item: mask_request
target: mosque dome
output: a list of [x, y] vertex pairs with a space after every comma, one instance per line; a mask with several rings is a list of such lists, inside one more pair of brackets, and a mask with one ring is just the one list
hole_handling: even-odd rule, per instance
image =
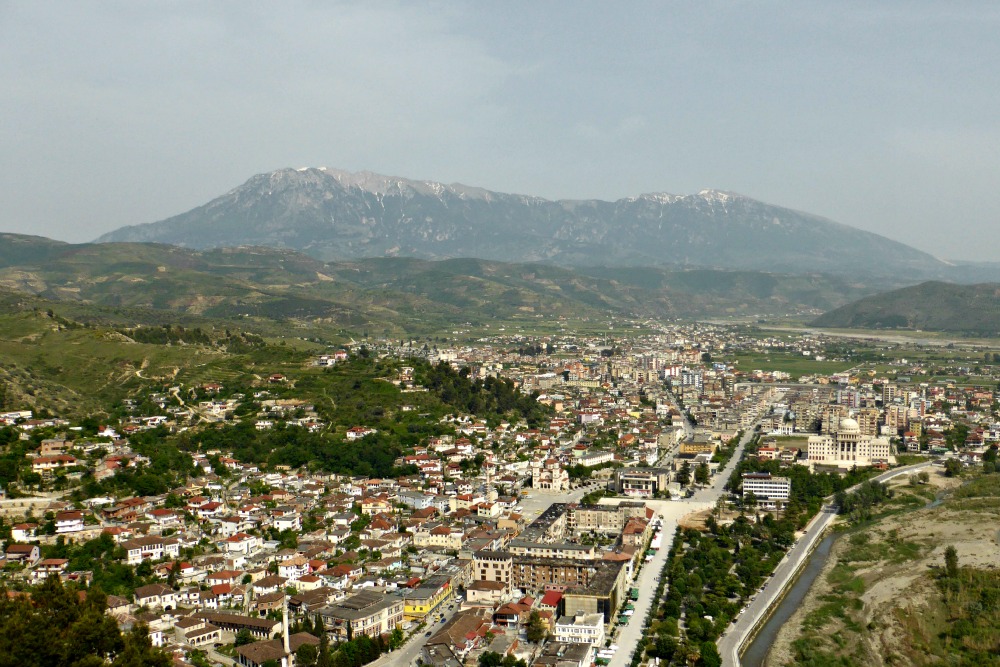
[[849, 417], [840, 419], [838, 431], [845, 433], [856, 433], [860, 431], [860, 424], [854, 419]]

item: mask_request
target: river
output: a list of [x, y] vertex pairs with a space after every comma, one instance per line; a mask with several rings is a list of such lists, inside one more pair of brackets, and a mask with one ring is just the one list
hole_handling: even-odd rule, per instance
[[[835, 540], [839, 537], [841, 533], [831, 532], [823, 538], [809, 557], [798, 577], [759, 632], [741, 655], [740, 660], [741, 667], [762, 667], [773, 644], [780, 630], [802, 603], [813, 583], [826, 564]], [[934, 500], [924, 505], [923, 509], [930, 509], [939, 506], [944, 501], [944, 494], [939, 493]]]
[[840, 535], [832, 533], [822, 539], [808, 559], [794, 583], [782, 599], [777, 608], [742, 654], [740, 660], [741, 667], [762, 667], [779, 631], [801, 604], [816, 578], [824, 568], [835, 540]]

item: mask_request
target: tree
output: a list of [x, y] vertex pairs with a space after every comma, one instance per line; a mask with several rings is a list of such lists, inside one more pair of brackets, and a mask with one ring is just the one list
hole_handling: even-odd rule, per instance
[[389, 650], [396, 650], [405, 643], [405, 635], [400, 627], [396, 626], [390, 634], [389, 637], [388, 646]]
[[953, 545], [949, 545], [945, 550], [944, 556], [945, 558], [945, 572], [947, 577], [954, 579], [958, 578], [959, 567], [957, 551]]
[[710, 476], [709, 466], [705, 463], [701, 463], [695, 470], [694, 476], [697, 484], [705, 485], [708, 481]]
[[321, 639], [321, 644], [326, 635], [325, 625], [321, 614], [317, 614], [314, 619], [312, 634], [317, 637]]
[[691, 467], [689, 461], [684, 461], [679, 471], [678, 470], [677, 481], [681, 486], [685, 486], [689, 484], [691, 480]]
[[181, 570], [182, 564], [181, 560], [177, 559], [170, 565], [170, 569], [167, 580], [167, 585], [172, 588], [176, 588], [177, 580]]
[[487, 651], [480, 655], [478, 663], [478, 667], [527, 667], [526, 662], [522, 659], [518, 659], [511, 655], [502, 656], [497, 652]]
[[545, 625], [537, 611], [532, 611], [529, 618], [526, 630], [528, 642], [538, 643], [544, 639], [547, 633]]
[[961, 463], [957, 459], [953, 458], [949, 458], [945, 463], [945, 475], [948, 477], [954, 477], [958, 476], [961, 472]]
[[124, 648], [111, 663], [111, 667], [171, 667], [173, 661], [164, 652], [152, 646], [147, 626], [137, 623], [124, 638]]
[[329, 639], [325, 631], [320, 636], [320, 641], [318, 654], [316, 663], [316, 667], [333, 667], [334, 664], [329, 645]]
[[696, 665], [703, 667], [721, 667], [722, 661], [715, 642], [710, 641], [706, 641], [701, 644], [699, 657]]
[[235, 637], [235, 647], [238, 647], [249, 644], [255, 642], [249, 630], [245, 628], [241, 628], [237, 633]]
[[319, 653], [317, 647], [307, 643], [300, 646], [295, 653], [295, 663], [297, 667], [315, 667], [316, 665]]

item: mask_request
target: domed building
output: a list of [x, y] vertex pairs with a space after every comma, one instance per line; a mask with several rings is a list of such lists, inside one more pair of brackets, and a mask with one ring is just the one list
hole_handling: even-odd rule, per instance
[[847, 468], [855, 466], [867, 466], [893, 463], [891, 455], [891, 446], [888, 438], [863, 434], [858, 422], [851, 417], [840, 419], [837, 430], [831, 434], [810, 436], [807, 445], [808, 460], [814, 464], [831, 465]]

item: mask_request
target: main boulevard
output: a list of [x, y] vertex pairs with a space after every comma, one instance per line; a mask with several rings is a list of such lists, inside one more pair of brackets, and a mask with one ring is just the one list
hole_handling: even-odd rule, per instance
[[[724, 487], [743, 454], [745, 447], [754, 436], [754, 429], [748, 429], [741, 439], [732, 457], [725, 467], [716, 474], [710, 485], [697, 491], [692, 498], [674, 501], [656, 500], [644, 500], [663, 520], [662, 546], [651, 561], [645, 563], [634, 586], [640, 588], [640, 595], [635, 604], [635, 612], [627, 626], [622, 629], [616, 641], [619, 647], [610, 662], [608, 667], [624, 667], [629, 664], [643, 634], [645, 620], [652, 604], [657, 602], [653, 597], [677, 530], [679, 520], [687, 514], [713, 507], [724, 492]], [[612, 499], [603, 499], [602, 502], [618, 502]]]

